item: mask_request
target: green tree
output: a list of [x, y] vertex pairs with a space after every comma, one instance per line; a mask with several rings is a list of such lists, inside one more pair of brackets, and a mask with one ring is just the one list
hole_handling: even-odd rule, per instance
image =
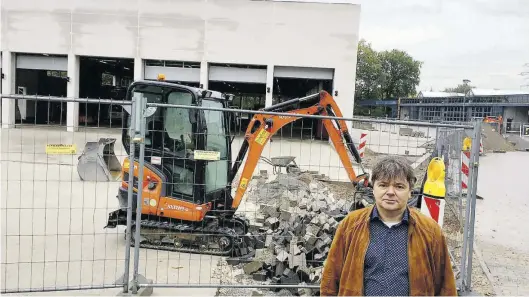
[[384, 51], [379, 54], [380, 63], [382, 64], [382, 93], [384, 98], [393, 98], [415, 96], [416, 94], [416, 88], [420, 82], [420, 70], [423, 63], [414, 59], [406, 52], [394, 49], [390, 51]]
[[444, 92], [450, 92], [461, 93], [465, 94], [473, 88], [475, 88], [475, 87], [465, 83], [463, 84], [458, 84], [456, 87], [452, 88], [445, 88]]
[[381, 90], [382, 66], [378, 53], [372, 49], [371, 44], [366, 42], [365, 40], [360, 40], [358, 48], [358, 53], [356, 77], [355, 88], [355, 99], [357, 100], [381, 98], [382, 94]]
[[416, 93], [416, 88], [420, 82], [420, 70], [422, 62], [414, 60], [408, 53], [396, 49], [389, 51], [378, 52], [372, 48], [371, 44], [362, 39], [359, 41], [355, 89], [355, 101], [368, 99], [391, 98], [414, 96]]

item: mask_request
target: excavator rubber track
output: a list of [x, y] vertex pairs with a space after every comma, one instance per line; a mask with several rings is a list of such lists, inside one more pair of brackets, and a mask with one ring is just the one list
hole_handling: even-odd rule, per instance
[[[197, 228], [193, 229], [184, 224], [157, 224], [157, 222], [151, 221], [141, 221], [141, 235], [140, 248], [144, 248], [158, 250], [199, 254], [209, 255], [224, 256], [231, 255], [238, 244], [239, 237], [233, 229], [223, 227], [216, 230], [210, 229], [206, 230]], [[150, 241], [144, 234], [161, 230], [170, 232], [187, 233], [199, 237], [221, 237], [228, 238], [230, 248], [225, 250], [208, 248], [192, 247], [183, 246], [179, 247], [162, 242], [164, 241], [156, 242]], [[135, 246], [135, 221], [133, 221], [131, 246]]]
[[[196, 225], [188, 223], [177, 223], [152, 220], [140, 220], [140, 248], [150, 249], [164, 251], [178, 252], [198, 254], [220, 256], [237, 256], [242, 254], [241, 249], [245, 247], [247, 239], [245, 241], [246, 222], [240, 218], [223, 221], [220, 225], [218, 221], [212, 220], [205, 224]], [[201, 238], [203, 243], [218, 240], [223, 240], [225, 248], [221, 248], [221, 245], [217, 248], [198, 246], [189, 243], [184, 240], [177, 246], [171, 237], [177, 235], [185, 237]], [[126, 225], [126, 212], [121, 210], [115, 212], [110, 215], [108, 228], [112, 228], [118, 225]], [[135, 247], [136, 222], [133, 218], [132, 223], [131, 246]], [[230, 224], [233, 225], [242, 224], [239, 233], [234, 228], [222, 226]], [[135, 213], [132, 217], [135, 218]]]

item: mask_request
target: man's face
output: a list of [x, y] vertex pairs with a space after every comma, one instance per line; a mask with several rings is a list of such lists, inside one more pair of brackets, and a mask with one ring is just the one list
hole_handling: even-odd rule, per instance
[[388, 211], [404, 210], [411, 195], [411, 189], [408, 183], [405, 179], [398, 178], [391, 181], [387, 180], [379, 180], [375, 181], [373, 190], [376, 202], [378, 208], [382, 208]]

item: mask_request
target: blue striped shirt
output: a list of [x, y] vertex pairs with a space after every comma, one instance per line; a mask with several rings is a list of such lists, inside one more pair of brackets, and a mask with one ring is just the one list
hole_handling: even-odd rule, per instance
[[409, 214], [407, 208], [401, 222], [390, 227], [387, 226], [380, 218], [376, 207], [374, 207], [371, 217], [370, 226], [370, 242], [365, 256], [364, 277], [364, 294], [367, 296], [409, 296], [408, 262], [408, 232]]

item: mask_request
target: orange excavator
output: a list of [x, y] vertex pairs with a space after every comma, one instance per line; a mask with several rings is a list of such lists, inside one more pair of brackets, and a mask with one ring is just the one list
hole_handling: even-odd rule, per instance
[[[106, 228], [114, 228], [119, 225], [127, 225], [127, 213], [129, 177], [130, 166], [133, 166], [133, 207], [132, 225], [134, 230], [138, 190], [142, 195], [139, 247], [206, 254], [240, 256], [249, 228], [248, 220], [236, 214], [265, 146], [272, 136], [284, 126], [299, 119], [301, 115], [316, 115], [334, 117], [343, 116], [333, 97], [324, 91], [306, 97], [293, 99], [267, 107], [254, 114], [247, 128], [244, 140], [236, 158], [233, 162], [231, 145], [234, 137], [230, 135], [230, 124], [234, 122], [233, 111], [227, 111], [231, 101], [225, 94], [161, 81], [136, 81], [131, 84], [127, 92], [126, 99], [145, 98], [151, 109], [142, 122], [146, 129], [145, 136], [141, 139], [145, 143], [143, 157], [136, 148], [133, 162], [128, 158], [124, 160], [122, 171], [123, 179], [117, 197], [121, 208], [110, 213]], [[351, 181], [360, 189], [370, 189], [369, 178], [363, 167], [361, 159], [344, 120], [332, 118], [320, 118]], [[126, 152], [130, 154], [131, 135], [129, 129], [124, 129], [122, 139]], [[139, 181], [139, 157], [144, 159], [143, 179]], [[242, 166], [238, 184], [233, 196], [232, 183]], [[130, 126], [130, 115], [124, 112], [124, 122]], [[358, 176], [353, 167], [355, 162], [362, 172]], [[180, 106], [190, 106], [191, 108], [173, 107]]]

